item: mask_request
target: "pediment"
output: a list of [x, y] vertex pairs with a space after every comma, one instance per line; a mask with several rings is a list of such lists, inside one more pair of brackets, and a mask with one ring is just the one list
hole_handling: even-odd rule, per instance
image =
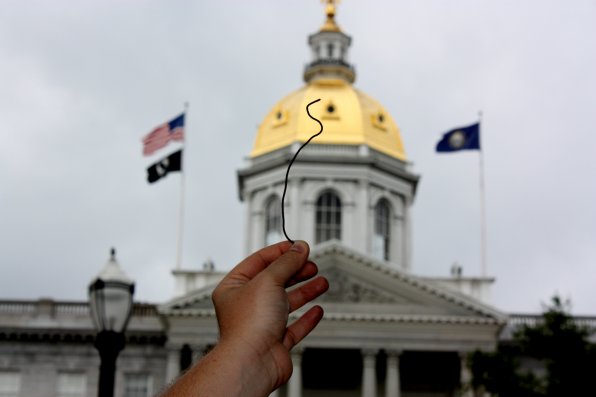
[[327, 277], [330, 283], [330, 290], [318, 300], [327, 313], [336, 313], [340, 315], [371, 316], [379, 318], [395, 318], [399, 317], [418, 318], [467, 318], [471, 320], [493, 320], [497, 322], [504, 322], [507, 316], [496, 309], [469, 296], [449, 289], [426, 278], [418, 277], [350, 249], [337, 242], [330, 242], [316, 247], [311, 254], [311, 259], [319, 266], [319, 273]]
[[326, 277], [330, 282], [330, 288], [317, 302], [325, 302], [355, 304], [361, 303], [380, 304], [403, 304], [408, 303], [407, 298], [380, 288], [373, 283], [363, 279], [355, 277], [342, 271], [339, 267], [333, 266], [320, 271], [320, 274]]
[[[311, 259], [318, 265], [320, 274], [325, 276], [330, 282], [330, 290], [316, 301], [325, 309], [326, 315], [344, 318], [367, 318], [373, 321], [377, 319], [410, 319], [407, 321], [436, 321], [430, 319], [442, 319], [439, 321], [486, 321], [500, 323], [505, 321], [506, 315], [492, 307], [464, 294], [458, 293], [431, 281], [391, 267], [387, 264], [356, 252], [335, 241], [316, 246], [311, 253]], [[216, 285], [213, 284], [174, 299], [160, 306], [160, 311], [165, 314], [178, 315], [214, 315], [211, 294]]]

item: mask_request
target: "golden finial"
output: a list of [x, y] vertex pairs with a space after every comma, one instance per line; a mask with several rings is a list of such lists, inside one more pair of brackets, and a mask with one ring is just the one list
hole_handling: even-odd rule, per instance
[[323, 26], [321, 27], [321, 31], [342, 31], [336, 23], [334, 18], [336, 13], [336, 5], [339, 4], [340, 0], [321, 0], [321, 3], [327, 3], [325, 11], [327, 18]]

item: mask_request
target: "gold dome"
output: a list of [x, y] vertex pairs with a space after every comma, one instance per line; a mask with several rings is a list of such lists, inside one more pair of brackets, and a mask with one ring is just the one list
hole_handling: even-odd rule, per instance
[[305, 106], [312, 101], [320, 97], [321, 101], [310, 108], [311, 113], [323, 123], [324, 128], [323, 133], [313, 140], [311, 144], [350, 145], [364, 145], [395, 158], [405, 161], [406, 157], [399, 130], [391, 116], [379, 102], [354, 87], [348, 82], [342, 79], [316, 79], [290, 94], [278, 102], [267, 115], [259, 127], [255, 143], [250, 156], [256, 157], [297, 142], [305, 142], [320, 129], [318, 124], [308, 117]]

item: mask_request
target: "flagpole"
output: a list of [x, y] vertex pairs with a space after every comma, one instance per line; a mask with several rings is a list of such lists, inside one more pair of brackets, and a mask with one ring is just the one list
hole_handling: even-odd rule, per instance
[[[480, 140], [479, 161], [479, 182], [480, 196], [481, 240], [481, 277], [487, 277], [487, 258], [486, 217], [485, 192], [484, 173], [483, 146]], [[479, 111], [479, 139], [482, 139], [481, 129], [482, 121], [482, 111]]]
[[184, 131], [183, 146], [181, 162], [180, 204], [179, 209], [178, 236], [177, 246], [176, 265], [176, 269], [181, 270], [182, 251], [184, 224], [185, 195], [185, 172], [184, 161], [186, 154], [186, 137], [188, 132], [187, 127], [187, 118], [189, 103], [185, 101], [184, 106]]

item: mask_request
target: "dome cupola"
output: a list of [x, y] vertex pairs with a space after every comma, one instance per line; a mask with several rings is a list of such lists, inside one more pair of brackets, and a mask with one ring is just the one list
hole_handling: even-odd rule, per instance
[[399, 129], [389, 112], [376, 100], [353, 86], [355, 78], [354, 68], [347, 60], [351, 38], [342, 31], [335, 21], [336, 9], [336, 0], [326, 0], [326, 21], [317, 33], [310, 35], [308, 41], [312, 51], [312, 61], [306, 65], [304, 74], [305, 86], [282, 98], [270, 111], [260, 125], [250, 157], [255, 158], [290, 146], [295, 143], [307, 141], [313, 133], [313, 122], [306, 113], [305, 108], [308, 103], [317, 98], [321, 98], [321, 103], [311, 109], [312, 114], [324, 124], [324, 132], [316, 140], [315, 145], [356, 146], [374, 150], [404, 162], [406, 157]]
[[318, 32], [309, 36], [308, 43], [311, 49], [312, 59], [310, 63], [306, 65], [304, 73], [304, 79], [307, 83], [320, 78], [339, 78], [350, 83], [355, 82], [355, 71], [353, 66], [348, 63], [348, 52], [351, 42], [351, 37], [343, 33], [335, 21], [336, 8], [334, 0], [327, 0], [326, 13], [327, 18], [324, 24]]
[[[354, 67], [347, 61], [351, 38], [342, 31], [336, 22], [336, 0], [325, 0], [326, 20], [319, 30], [307, 38], [313, 58], [305, 67], [304, 76], [305, 84], [279, 100], [270, 110], [259, 125], [247, 167], [238, 171], [239, 196], [246, 204], [246, 254], [283, 239], [281, 224], [285, 224], [289, 236], [311, 242], [315, 246], [334, 240], [357, 251], [386, 262], [392, 267], [409, 269], [410, 235], [410, 207], [414, 198], [418, 176], [410, 172], [400, 132], [390, 113], [375, 99], [354, 86], [355, 76]], [[292, 171], [288, 173], [288, 165], [296, 152], [319, 128], [306, 112], [306, 105], [320, 97], [320, 102], [310, 108], [309, 112], [323, 124], [323, 130], [293, 162]]]

